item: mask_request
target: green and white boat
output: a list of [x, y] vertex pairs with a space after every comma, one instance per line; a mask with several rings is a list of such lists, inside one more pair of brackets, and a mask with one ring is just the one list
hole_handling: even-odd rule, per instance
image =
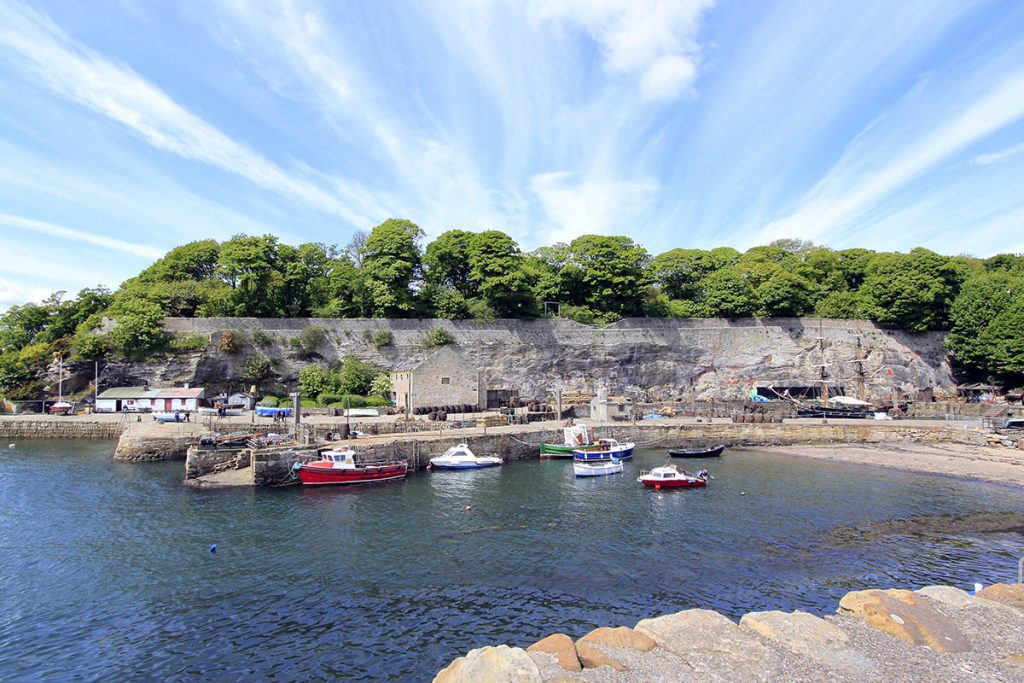
[[540, 457], [544, 459], [573, 458], [573, 450], [580, 450], [592, 446], [586, 425], [576, 425], [563, 428], [564, 442], [561, 444], [555, 444], [541, 443], [540, 448]]

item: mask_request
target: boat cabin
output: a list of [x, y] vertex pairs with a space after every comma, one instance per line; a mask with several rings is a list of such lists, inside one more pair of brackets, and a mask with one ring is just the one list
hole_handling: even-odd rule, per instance
[[349, 448], [344, 450], [328, 450], [320, 452], [320, 460], [313, 464], [325, 467], [329, 466], [336, 469], [346, 469], [356, 467], [354, 457], [356, 453]]

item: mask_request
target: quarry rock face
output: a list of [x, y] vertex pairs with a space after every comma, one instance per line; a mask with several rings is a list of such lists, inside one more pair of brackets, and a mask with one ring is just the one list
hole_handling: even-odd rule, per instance
[[[518, 389], [520, 396], [541, 398], [553, 391], [594, 393], [601, 387], [654, 401], [732, 399], [744, 396], [754, 386], [819, 386], [824, 365], [829, 385], [856, 397], [862, 382], [868, 398], [889, 399], [896, 388], [908, 396], [925, 389], [951, 388], [954, 383], [943, 350], [943, 332], [912, 333], [882, 329], [870, 322], [787, 318], [726, 320], [714, 319], [625, 319], [603, 329], [561, 319], [492, 321], [323, 319], [169, 318], [164, 323], [168, 332], [207, 335], [211, 342], [205, 351], [143, 363], [116, 365], [117, 376], [134, 383], [211, 385], [233, 381], [241, 386], [245, 361], [256, 355], [269, 359], [274, 382], [292, 385], [303, 365], [334, 362], [351, 353], [389, 368], [423, 359], [436, 350], [426, 339], [431, 330], [442, 328], [452, 334], [454, 346], [479, 373], [486, 389]], [[225, 332], [236, 342], [233, 352], [222, 351]], [[391, 332], [390, 342], [379, 347], [381, 331]]]

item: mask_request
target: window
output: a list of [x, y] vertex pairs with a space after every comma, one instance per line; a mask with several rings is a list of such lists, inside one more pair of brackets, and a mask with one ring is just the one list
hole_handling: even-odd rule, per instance
[[443, 385], [450, 385], [450, 378], [448, 377], [441, 377], [439, 382]]

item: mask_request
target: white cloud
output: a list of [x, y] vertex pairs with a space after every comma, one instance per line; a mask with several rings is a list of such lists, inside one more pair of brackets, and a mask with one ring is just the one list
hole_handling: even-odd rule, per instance
[[0, 213], [0, 224], [25, 230], [100, 247], [109, 250], [121, 252], [147, 258], [155, 259], [160, 257], [164, 254], [163, 250], [152, 246], [129, 242], [104, 236], [93, 232], [78, 230], [57, 225], [47, 222]]
[[530, 180], [530, 187], [542, 205], [548, 224], [544, 233], [545, 244], [561, 241], [569, 241], [582, 234], [606, 234], [613, 230], [622, 232], [625, 227], [643, 218], [659, 188], [656, 182], [649, 180], [623, 181], [605, 181], [577, 180], [571, 172], [551, 172], [534, 175]]
[[[1018, 71], [1002, 79], [988, 92], [902, 149], [882, 148], [870, 135], [874, 130], [870, 127], [866, 136], [855, 140], [847, 152], [805, 198], [797, 211], [767, 225], [755, 239], [755, 243], [763, 243], [782, 237], [818, 238], [842, 226], [873, 207], [884, 198], [933, 169], [954, 154], [1000, 129], [1024, 117], [1024, 71]], [[870, 155], [865, 158], [862, 147], [870, 150]]]
[[982, 154], [971, 159], [970, 163], [977, 166], [986, 166], [1002, 162], [1017, 156], [1024, 154], [1024, 143], [1022, 143], [997, 152]]
[[32, 286], [27, 286], [22, 283], [0, 278], [0, 314], [15, 305], [21, 305], [30, 302], [39, 302], [48, 296], [51, 292], [44, 288]]
[[534, 21], [574, 23], [583, 27], [602, 48], [606, 69], [611, 73], [634, 74], [640, 77], [640, 93], [647, 100], [662, 100], [675, 98], [691, 87], [696, 76], [696, 59], [699, 53], [698, 33], [702, 16], [714, 4], [714, 0], [533, 0], [529, 6], [529, 14]]
[[310, 205], [343, 218], [353, 225], [366, 225], [370, 219], [351, 210], [348, 204], [333, 193], [307, 179], [286, 171], [248, 147], [235, 141], [221, 131], [179, 105], [165, 93], [145, 80], [128, 67], [113, 62], [67, 36], [46, 17], [15, 4], [0, 5], [0, 42], [20, 54], [23, 67], [51, 89], [131, 129], [153, 146], [236, 174], [263, 188]]

